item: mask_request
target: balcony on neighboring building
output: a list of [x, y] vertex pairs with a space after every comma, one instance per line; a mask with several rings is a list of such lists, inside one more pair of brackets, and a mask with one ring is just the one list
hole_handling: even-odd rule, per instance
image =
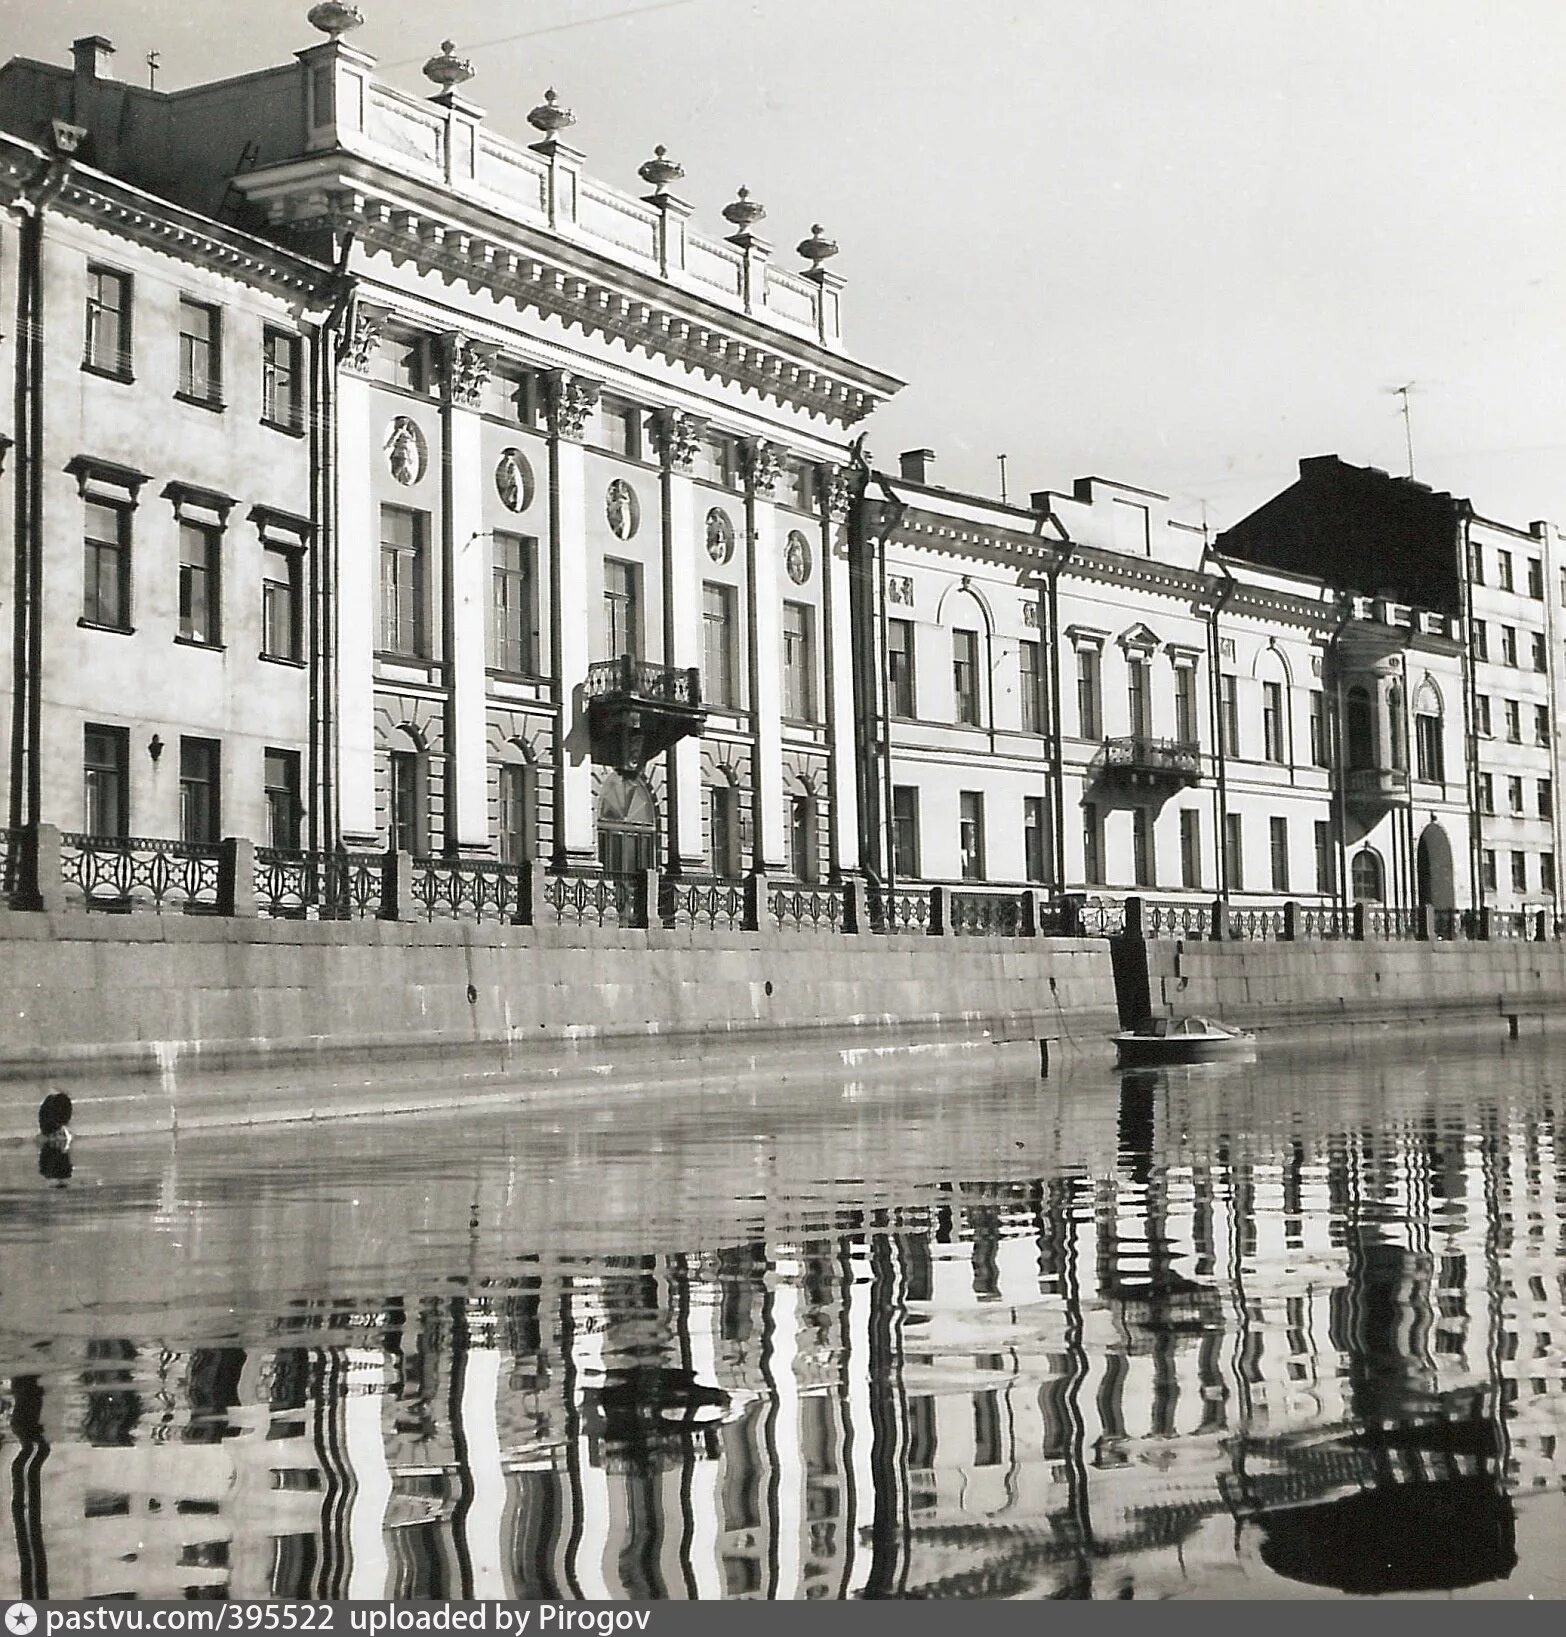
[[660, 665], [630, 655], [591, 664], [584, 689], [595, 758], [629, 774], [638, 773], [649, 761], [685, 737], [703, 733], [706, 714], [701, 698], [700, 678], [697, 668]]
[[1202, 752], [1196, 743], [1137, 735], [1106, 738], [1095, 762], [1100, 778], [1133, 785], [1176, 787], [1197, 783], [1202, 775]]
[[1389, 767], [1358, 767], [1348, 769], [1344, 775], [1345, 793], [1349, 802], [1364, 806], [1389, 805], [1406, 797], [1409, 790], [1409, 774], [1405, 768]]

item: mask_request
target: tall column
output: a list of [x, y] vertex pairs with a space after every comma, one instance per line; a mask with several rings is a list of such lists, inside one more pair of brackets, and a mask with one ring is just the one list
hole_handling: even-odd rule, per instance
[[590, 661], [592, 621], [602, 616], [593, 596], [600, 576], [586, 572], [586, 466], [582, 442], [588, 417], [599, 397], [599, 383], [557, 369], [548, 375], [550, 514], [551, 649], [558, 706], [554, 737], [554, 861], [557, 868], [589, 868], [596, 859], [591, 750], [584, 690]]
[[445, 439], [443, 529], [444, 616], [443, 655], [446, 677], [446, 847], [449, 852], [487, 851], [490, 847], [486, 715], [486, 622], [490, 537], [483, 529], [483, 484], [480, 407], [494, 352], [453, 333], [444, 338], [443, 370]]
[[[695, 417], [667, 409], [657, 415], [654, 431], [661, 462], [664, 647], [665, 663], [675, 667], [703, 666], [704, 632], [698, 552], [697, 492], [689, 476], [703, 422]], [[680, 873], [701, 873], [705, 863], [702, 841], [701, 739], [688, 736], [667, 752], [668, 864]]]
[[470, 1314], [470, 1340], [463, 1362], [460, 1410], [472, 1487], [471, 1503], [463, 1520], [472, 1578], [472, 1597], [481, 1600], [505, 1599], [512, 1594], [507, 1584], [504, 1525], [507, 1491], [498, 1421], [498, 1403], [503, 1360], [492, 1314], [477, 1312]]
[[354, 1482], [348, 1505], [349, 1576], [347, 1596], [358, 1599], [379, 1599], [387, 1596], [389, 1563], [385, 1534], [385, 1515], [393, 1487], [382, 1424], [382, 1404], [386, 1389], [386, 1358], [380, 1349], [349, 1349], [347, 1354], [348, 1392], [343, 1414], [345, 1452]]
[[830, 860], [833, 877], [857, 872], [860, 868], [854, 720], [853, 633], [850, 615], [850, 572], [847, 521], [853, 496], [850, 475], [842, 469], [821, 468], [822, 489], [823, 650], [825, 661], [826, 718], [829, 738]]
[[772, 497], [780, 470], [781, 453], [777, 446], [760, 440], [746, 440], [745, 449], [746, 486], [750, 702], [754, 720], [752, 767], [752, 868], [761, 873], [778, 873], [787, 867], [787, 838], [784, 825], [781, 732], [782, 708], [782, 637], [780, 559], [776, 513]]
[[355, 312], [338, 382], [337, 421], [338, 520], [335, 659], [338, 709], [338, 764], [340, 833], [345, 845], [374, 847], [378, 842], [375, 790], [374, 659], [378, 597], [378, 527], [370, 488], [375, 448], [372, 436], [372, 391], [367, 370], [388, 311], [360, 303]]

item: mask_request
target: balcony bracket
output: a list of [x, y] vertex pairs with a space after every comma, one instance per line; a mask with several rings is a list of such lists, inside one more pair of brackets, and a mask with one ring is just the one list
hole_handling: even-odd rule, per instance
[[651, 760], [685, 737], [702, 735], [707, 712], [701, 702], [699, 673], [695, 668], [669, 667], [627, 656], [591, 665], [585, 691], [593, 759], [629, 777], [637, 776]]

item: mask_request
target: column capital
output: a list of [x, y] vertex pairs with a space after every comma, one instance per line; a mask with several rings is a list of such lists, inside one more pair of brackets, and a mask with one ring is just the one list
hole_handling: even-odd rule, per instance
[[353, 306], [349, 324], [342, 338], [339, 360], [344, 371], [355, 376], [368, 376], [376, 346], [391, 314], [390, 309], [369, 303], [356, 301]]
[[475, 409], [480, 408], [484, 389], [489, 379], [498, 348], [490, 344], [476, 342], [461, 332], [452, 331], [441, 336], [441, 369], [443, 384], [449, 400], [454, 406]]
[[781, 473], [784, 450], [780, 445], [760, 438], [746, 438], [741, 443], [744, 474], [748, 490], [754, 499], [771, 500]]
[[573, 374], [563, 369], [553, 369], [546, 373], [548, 419], [551, 433], [557, 437], [580, 442], [584, 437], [588, 418], [599, 400], [602, 384], [587, 377]]
[[702, 432], [707, 424], [706, 418], [667, 408], [656, 410], [653, 419], [653, 436], [664, 470], [677, 474], [688, 474], [692, 468]]
[[841, 524], [847, 520], [856, 492], [856, 486], [851, 469], [846, 467], [823, 464], [819, 469], [821, 476], [821, 486], [827, 518], [834, 524]]

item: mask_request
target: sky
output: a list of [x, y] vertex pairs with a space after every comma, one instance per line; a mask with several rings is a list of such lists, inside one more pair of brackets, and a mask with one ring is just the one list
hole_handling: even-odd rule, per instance
[[[1399, 386], [1408, 383], [1416, 476], [1504, 521], [1566, 520], [1566, 196], [1559, 165], [1566, 148], [1566, 7], [1560, 0], [441, 0], [358, 0], [367, 22], [352, 38], [401, 87], [430, 92], [419, 66], [449, 36], [477, 70], [464, 91], [501, 133], [531, 140], [524, 116], [551, 84], [579, 118], [572, 134], [594, 176], [641, 193], [635, 169], [661, 141], [684, 166], [698, 230], [724, 232], [720, 211], [743, 183], [769, 210], [760, 228], [786, 266], [815, 221], [840, 243], [848, 350], [910, 384], [868, 423], [871, 454], [889, 468], [903, 448], [933, 447], [937, 482], [996, 495], [1003, 452], [1013, 501], [1091, 473], [1171, 493], [1185, 516], [1222, 528], [1292, 481], [1299, 457], [1324, 453], [1402, 473], [1408, 468]], [[300, 0], [0, 0], [0, 51], [66, 61], [72, 37], [97, 31], [115, 41], [118, 76], [145, 82], [147, 50], [159, 51], [162, 89], [268, 65], [315, 41]]]

